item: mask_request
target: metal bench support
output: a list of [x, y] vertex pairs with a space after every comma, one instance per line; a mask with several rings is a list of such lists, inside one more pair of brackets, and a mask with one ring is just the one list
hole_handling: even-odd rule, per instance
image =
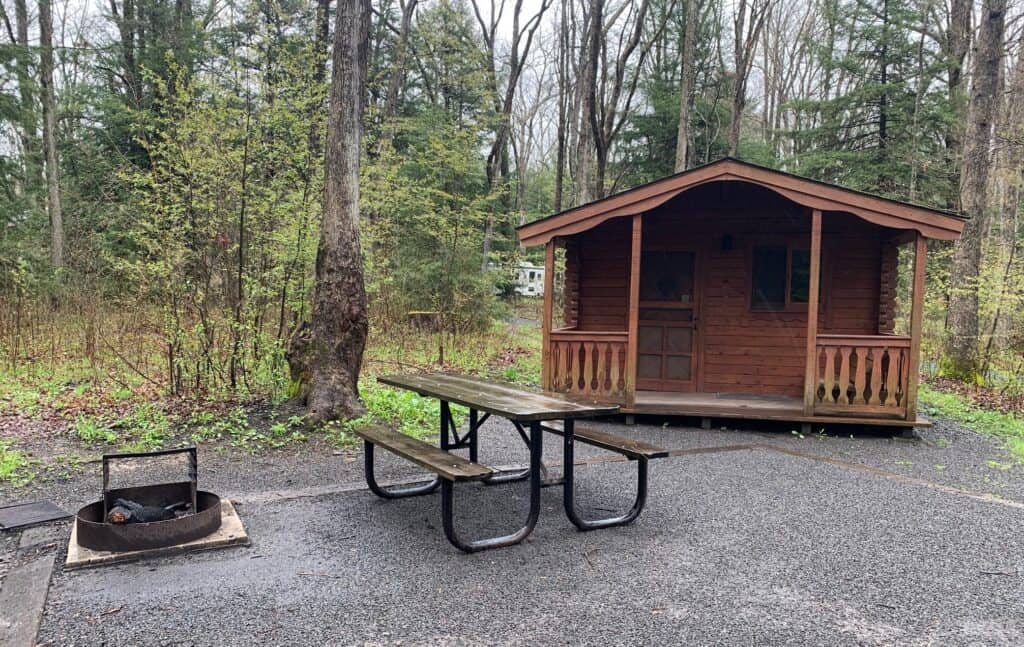
[[375, 477], [374, 464], [374, 451], [375, 445], [369, 441], [364, 440], [364, 469], [366, 482], [371, 492], [382, 498], [389, 499], [398, 499], [429, 494], [436, 490], [443, 480], [440, 476], [434, 476], [428, 483], [405, 486], [395, 486], [385, 487], [378, 484]]
[[569, 519], [578, 529], [586, 531], [628, 524], [635, 520], [641, 513], [646, 502], [647, 494], [648, 466], [648, 459], [643, 456], [635, 458], [638, 467], [637, 478], [637, 496], [631, 509], [625, 514], [621, 516], [595, 520], [586, 520], [580, 517], [575, 508], [574, 493], [574, 420], [568, 418], [564, 423], [563, 441], [564, 451], [563, 501], [566, 514]]
[[530, 486], [530, 507], [525, 526], [512, 533], [498, 537], [473, 540], [466, 540], [459, 536], [455, 529], [454, 517], [453, 490], [454, 483], [447, 480], [441, 482], [443, 527], [445, 534], [449, 541], [460, 550], [467, 553], [473, 553], [488, 549], [510, 546], [519, 543], [532, 532], [538, 519], [540, 507], [541, 465], [543, 433], [539, 422], [531, 422], [529, 438], [530, 460], [529, 478]]

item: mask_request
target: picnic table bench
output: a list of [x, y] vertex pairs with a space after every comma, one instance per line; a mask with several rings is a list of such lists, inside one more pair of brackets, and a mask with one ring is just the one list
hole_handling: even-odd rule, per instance
[[[666, 451], [649, 444], [592, 429], [575, 428], [576, 419], [615, 414], [618, 406], [581, 402], [517, 387], [458, 375], [421, 374], [378, 377], [381, 383], [416, 392], [440, 400], [440, 448], [383, 426], [370, 426], [354, 431], [364, 440], [364, 465], [367, 484], [374, 494], [389, 499], [426, 495], [441, 487], [443, 531], [450, 542], [464, 552], [472, 552], [519, 543], [531, 533], [539, 517], [543, 439], [545, 431], [563, 437], [563, 502], [567, 518], [582, 531], [630, 523], [638, 517], [647, 500], [647, 460], [668, 456]], [[618, 453], [638, 463], [637, 496], [631, 509], [625, 515], [595, 520], [584, 519], [576, 512], [574, 498], [574, 445], [577, 441]], [[470, 540], [462, 538], [455, 530], [453, 500], [455, 483], [477, 481], [486, 484], [505, 483], [528, 479], [530, 483], [530, 506], [526, 522], [520, 529], [507, 535]], [[478, 463], [479, 429], [492, 415], [509, 420], [529, 449], [530, 463], [525, 470], [503, 472]], [[408, 486], [382, 486], [377, 482], [374, 469], [374, 447], [380, 447], [433, 473], [433, 479], [425, 483]], [[469, 407], [469, 419], [466, 431], [461, 436], [451, 412], [451, 403]], [[452, 454], [455, 449], [468, 449], [468, 458]]]

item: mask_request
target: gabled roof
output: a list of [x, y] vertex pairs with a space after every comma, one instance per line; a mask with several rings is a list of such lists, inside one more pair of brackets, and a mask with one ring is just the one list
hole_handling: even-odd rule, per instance
[[518, 227], [517, 232], [522, 243], [527, 246], [545, 244], [554, 237], [572, 235], [592, 228], [611, 218], [642, 213], [662, 204], [691, 188], [712, 182], [733, 181], [752, 183], [769, 189], [807, 208], [851, 213], [865, 220], [884, 227], [917, 231], [927, 238], [954, 240], [959, 238], [965, 223], [965, 219], [954, 213], [881, 197], [806, 178], [732, 158], [723, 159], [664, 178]]

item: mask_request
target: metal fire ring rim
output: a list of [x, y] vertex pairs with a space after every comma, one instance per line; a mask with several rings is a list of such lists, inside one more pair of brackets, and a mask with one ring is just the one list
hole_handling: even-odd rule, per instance
[[83, 514], [94, 517], [93, 511], [99, 511], [98, 518], [102, 518], [103, 500], [94, 501], [80, 508], [76, 514], [77, 542], [80, 546], [94, 550], [121, 552], [162, 548], [190, 542], [216, 532], [222, 524], [222, 507], [220, 497], [213, 493], [201, 490], [196, 493], [201, 509], [190, 515], [170, 520], [119, 525], [85, 518]]

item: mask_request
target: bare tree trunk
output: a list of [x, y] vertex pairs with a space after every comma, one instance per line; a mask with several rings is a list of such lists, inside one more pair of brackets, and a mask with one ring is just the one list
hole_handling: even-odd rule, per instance
[[978, 339], [978, 283], [982, 253], [982, 239], [987, 228], [988, 212], [988, 185], [991, 151], [991, 140], [1001, 73], [1007, 0], [984, 0], [975, 56], [962, 168], [961, 199], [964, 211], [970, 218], [954, 250], [951, 274], [955, 287], [951, 290], [946, 345], [947, 373], [958, 377], [975, 379], [978, 369], [977, 345]]
[[682, 52], [682, 65], [680, 81], [681, 96], [680, 100], [679, 121], [677, 132], [676, 155], [674, 170], [678, 172], [686, 170], [689, 165], [690, 115], [691, 105], [691, 97], [695, 71], [694, 60], [696, 45], [696, 28], [700, 17], [699, 10], [699, 0], [686, 0], [687, 4]]
[[32, 92], [31, 65], [28, 36], [28, 14], [26, 0], [15, 0], [15, 10], [16, 32], [15, 41], [17, 45], [15, 57], [17, 67], [16, 74], [19, 93], [20, 111], [20, 133], [25, 169], [24, 189], [28, 198], [34, 202], [42, 174], [39, 161], [37, 124]]
[[46, 180], [48, 191], [48, 209], [51, 227], [51, 261], [55, 268], [64, 267], [64, 232], [59, 183], [60, 178], [55, 131], [55, 103], [53, 83], [53, 73], [54, 65], [52, 39], [52, 17], [50, 0], [39, 0], [40, 41], [41, 47], [40, 69], [43, 121], [43, 142], [46, 164]]
[[325, 205], [316, 262], [316, 279], [311, 320], [303, 323], [292, 339], [288, 357], [297, 398], [306, 405], [311, 423], [351, 417], [365, 411], [358, 397], [358, 381], [368, 330], [367, 302], [359, 237], [359, 170], [363, 108], [365, 96], [370, 9], [369, 0], [339, 0], [336, 18], [325, 167]]
[[596, 186], [596, 173], [595, 144], [598, 128], [596, 98], [597, 73], [601, 47], [604, 0], [590, 0], [583, 41], [580, 64], [581, 74], [579, 81], [580, 102], [579, 131], [577, 141], [576, 204], [584, 204], [599, 198]]
[[[472, 4], [488, 54], [488, 66], [489, 81], [494, 98], [494, 107], [498, 123], [486, 166], [487, 182], [492, 195], [509, 174], [508, 161], [508, 145], [512, 107], [522, 73], [537, 29], [552, 0], [542, 0], [536, 13], [522, 23], [522, 0], [516, 0], [513, 8], [511, 41], [510, 45], [507, 82], [503, 92], [498, 88], [497, 31], [499, 18], [504, 9], [504, 0], [496, 8], [494, 2], [490, 3], [489, 21], [485, 19], [479, 5], [479, 0], [473, 0]], [[487, 272], [493, 240], [495, 221], [495, 213], [499, 205], [493, 202], [486, 219], [482, 248], [481, 271]]]
[[386, 144], [390, 144], [395, 134], [393, 120], [397, 113], [398, 103], [401, 91], [405, 78], [407, 52], [414, 14], [419, 0], [400, 0], [400, 6], [402, 14], [398, 37], [395, 47], [394, 59], [383, 111], [384, 131], [382, 138], [382, 147]]
[[136, 40], [141, 45], [142, 38], [139, 32], [142, 22], [138, 18], [135, 0], [124, 0], [119, 11], [117, 0], [109, 0], [109, 6], [120, 37], [122, 70], [130, 105], [141, 108], [142, 100], [142, 88], [136, 56]]
[[558, 118], [557, 124], [554, 199], [554, 209], [556, 213], [562, 211], [564, 202], [564, 183], [568, 132], [569, 94], [569, 82], [570, 28], [567, 11], [570, 3], [562, 2], [558, 45], [557, 76], [557, 84]]
[[1019, 312], [1019, 290], [1012, 281], [1007, 280], [1018, 250], [1018, 215], [1024, 203], [1024, 35], [1021, 35], [1017, 49], [1017, 59], [1007, 83], [1007, 92], [1002, 104], [1002, 117], [997, 136], [998, 147], [996, 168], [1000, 214], [1000, 233], [998, 246], [1005, 271], [1003, 283], [1000, 287], [1000, 296], [1009, 295], [999, 305], [993, 325], [994, 345], [1000, 349], [1009, 348], [1015, 319]]
[[738, 0], [734, 17], [734, 74], [731, 107], [732, 112], [728, 138], [729, 156], [737, 156], [738, 150], [743, 112], [746, 106], [746, 88], [757, 43], [769, 12], [775, 0]]
[[[972, 0], [950, 0], [949, 23], [946, 31], [945, 50], [948, 84], [948, 98], [951, 106], [956, 107], [961, 105], [963, 70], [964, 62], [971, 43]], [[953, 118], [945, 134], [945, 161], [948, 168], [955, 168], [954, 158], [962, 151], [962, 121]]]

